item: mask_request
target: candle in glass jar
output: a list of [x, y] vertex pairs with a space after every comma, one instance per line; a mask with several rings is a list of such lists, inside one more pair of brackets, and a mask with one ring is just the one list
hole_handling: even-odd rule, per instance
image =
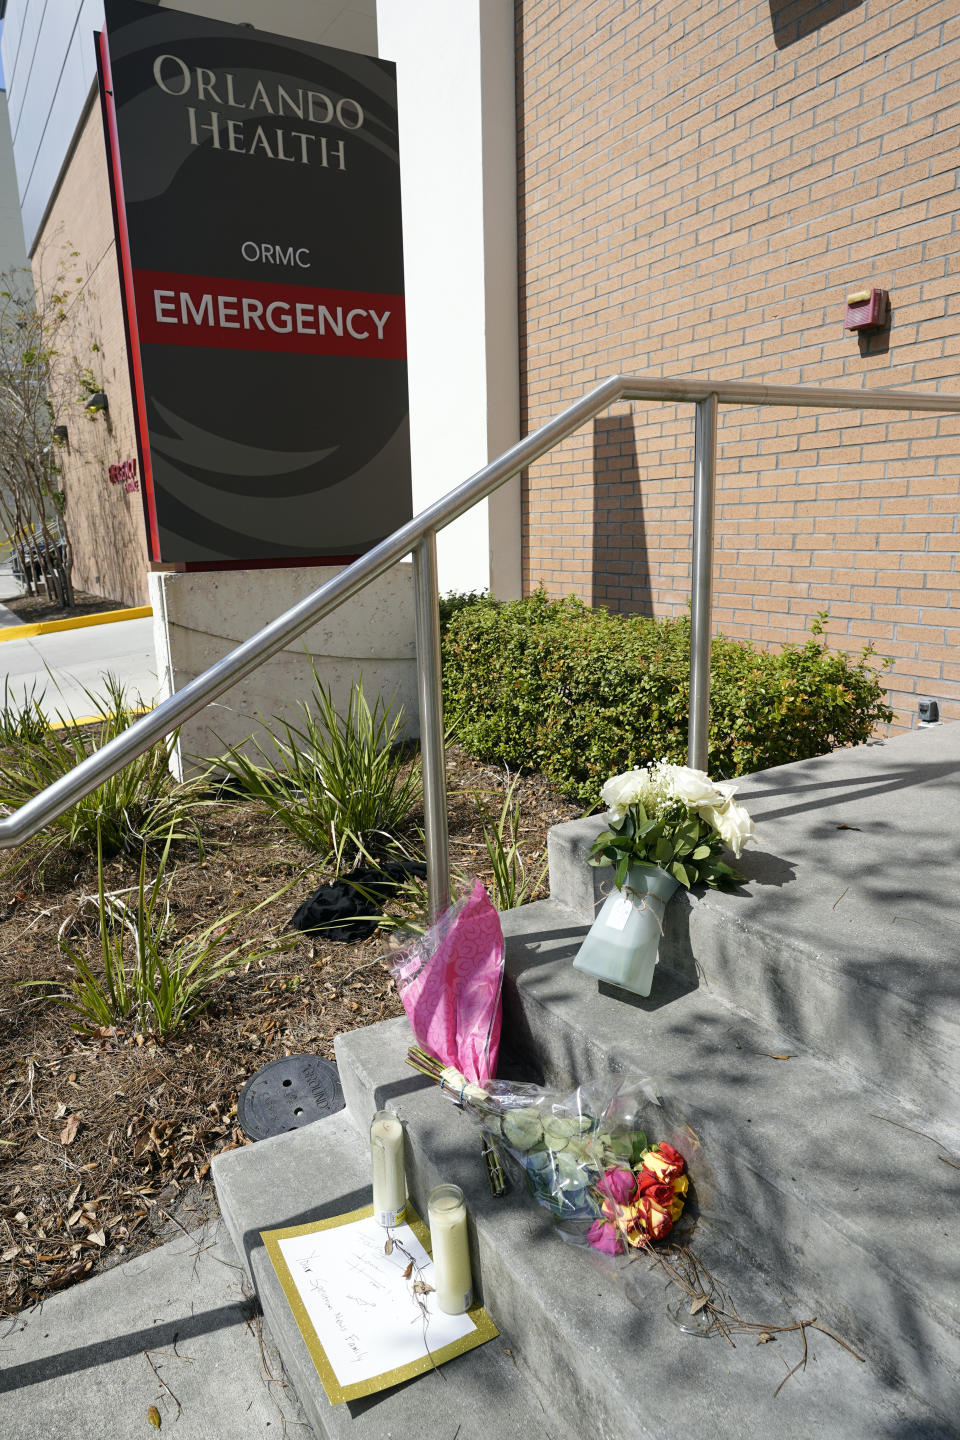
[[370, 1129], [370, 1137], [373, 1183], [373, 1202], [374, 1218], [381, 1226], [390, 1227], [399, 1224], [404, 1215], [406, 1200], [403, 1129], [400, 1120], [389, 1111], [379, 1111], [374, 1116]]
[[432, 1189], [428, 1201], [428, 1212], [434, 1268], [434, 1282], [439, 1308], [446, 1314], [459, 1314], [469, 1309], [472, 1303], [473, 1293], [464, 1197], [459, 1187], [451, 1184], [443, 1184]]

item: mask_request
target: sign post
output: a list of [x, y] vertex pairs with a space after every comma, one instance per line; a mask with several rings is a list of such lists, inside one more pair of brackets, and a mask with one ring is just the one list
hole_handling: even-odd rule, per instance
[[385, 61], [128, 0], [105, 0], [106, 25], [98, 49], [150, 559], [158, 567], [185, 570], [345, 562], [373, 546], [412, 516], [395, 69]]

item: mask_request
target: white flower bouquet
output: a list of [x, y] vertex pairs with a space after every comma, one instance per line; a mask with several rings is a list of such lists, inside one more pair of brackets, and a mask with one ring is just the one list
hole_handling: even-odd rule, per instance
[[726, 848], [738, 859], [746, 842], [755, 838], [753, 823], [745, 808], [734, 800], [735, 786], [729, 782], [712, 782], [703, 771], [661, 762], [610, 778], [600, 792], [608, 807], [608, 827], [596, 838], [587, 859], [594, 866], [613, 866], [615, 892], [607, 898], [574, 961], [575, 968], [641, 996], [649, 996], [659, 952], [665, 909], [677, 886], [737, 884], [743, 877], [720, 856]]
[[615, 867], [614, 884], [622, 889], [630, 869], [642, 862], [660, 867], [686, 888], [701, 882], [713, 887], [738, 883], [743, 877], [719, 856], [727, 848], [739, 859], [744, 845], [755, 838], [753, 823], [746, 809], [733, 799], [737, 787], [730, 781], [711, 781], [705, 772], [661, 761], [608, 779], [600, 792], [607, 807], [608, 828], [598, 836], [587, 858], [592, 865]]

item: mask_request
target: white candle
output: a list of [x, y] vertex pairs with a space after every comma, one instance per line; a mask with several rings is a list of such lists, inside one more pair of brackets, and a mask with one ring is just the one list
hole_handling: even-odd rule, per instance
[[457, 1186], [444, 1184], [433, 1188], [428, 1201], [428, 1212], [434, 1268], [434, 1282], [439, 1308], [447, 1314], [459, 1314], [471, 1308], [473, 1294], [466, 1219], [466, 1209], [462, 1192]]
[[374, 1116], [370, 1129], [371, 1158], [372, 1162], [374, 1219], [382, 1226], [389, 1227], [400, 1223], [405, 1212], [406, 1195], [403, 1128], [397, 1117], [389, 1111], [379, 1111]]

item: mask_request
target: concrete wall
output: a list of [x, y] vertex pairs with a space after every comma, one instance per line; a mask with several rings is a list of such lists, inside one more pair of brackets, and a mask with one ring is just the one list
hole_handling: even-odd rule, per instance
[[[267, 748], [270, 744], [258, 719], [284, 715], [297, 724], [299, 701], [308, 700], [313, 686], [312, 661], [342, 714], [346, 709], [351, 684], [359, 677], [371, 705], [378, 694], [387, 703], [404, 706], [407, 734], [418, 734], [412, 567], [403, 563], [367, 588], [182, 727], [180, 746], [180, 773], [194, 773], [201, 767], [196, 758], [220, 755], [226, 744], [240, 745], [254, 733]], [[337, 566], [256, 572], [208, 574], [154, 574], [149, 578], [158, 666], [164, 696], [180, 688], [340, 571]], [[266, 572], [270, 575], [268, 590], [256, 581]]]
[[27, 257], [21, 216], [19, 206], [7, 101], [5, 93], [0, 89], [0, 273], [27, 266]]
[[[582, 0], [560, 7], [537, 0], [517, 0], [522, 345], [527, 429], [615, 371], [753, 378], [775, 382], [960, 391], [960, 197], [958, 191], [960, 16], [955, 0], [877, 0], [831, 5], [748, 0], [704, 6], [697, 0]], [[723, 409], [719, 427], [716, 622], [725, 632], [773, 645], [801, 638], [812, 614], [829, 608], [833, 641], [854, 652], [871, 640], [897, 663], [888, 682], [901, 724], [915, 720], [917, 694], [937, 697], [948, 717], [960, 717], [960, 501], [960, 418]], [[689, 594], [693, 408], [646, 406], [604, 416], [531, 470], [526, 510], [526, 582], [620, 608], [663, 614], [682, 612]], [[894, 312], [890, 332], [861, 339], [843, 329], [845, 294], [866, 284], [889, 289]]]
[[[397, 62], [399, 97], [414, 507], [418, 512], [496, 457], [519, 437], [519, 376], [517, 318], [513, 4], [505, 0], [377, 0], [380, 54]], [[438, 537], [440, 591], [490, 588], [506, 599], [521, 593], [519, 481], [510, 483]]]

